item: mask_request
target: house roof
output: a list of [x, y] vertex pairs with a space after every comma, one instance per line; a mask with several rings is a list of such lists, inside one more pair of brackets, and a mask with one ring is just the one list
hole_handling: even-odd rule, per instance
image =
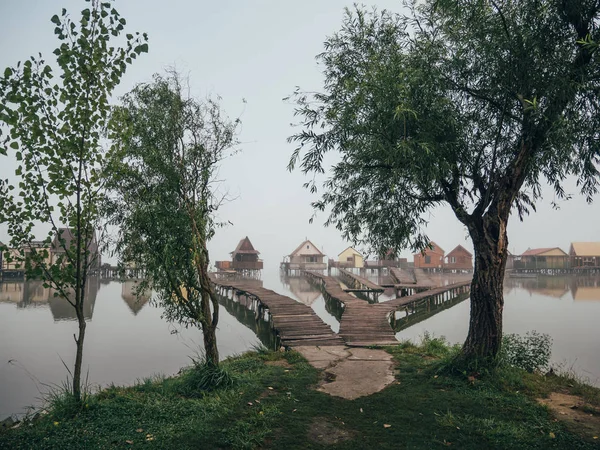
[[235, 250], [233, 252], [229, 253], [233, 255], [238, 254], [259, 254], [260, 252], [256, 250], [255, 249], [249, 239], [247, 235], [246, 237], [240, 240]]
[[[72, 240], [75, 239], [75, 235], [72, 229], [68, 228], [59, 228], [52, 242], [51, 247], [55, 252], [64, 252], [64, 249], [65, 248], [70, 249], [71, 247]], [[88, 250], [92, 253], [98, 252], [98, 244], [96, 238], [96, 234], [94, 230], [91, 240], [88, 245]], [[64, 241], [64, 248], [59, 241], [59, 235]]]
[[337, 255], [339, 256], [343, 254], [345, 252], [350, 249], [354, 251], [354, 254], [356, 254], [360, 256], [364, 256], [363, 255], [351, 246], [349, 246], [340, 253]]
[[433, 241], [431, 241], [430, 244], [433, 248], [434, 249], [429, 248], [429, 246], [425, 248], [422, 252], [415, 253], [413, 256], [422, 254], [423, 252], [425, 253], [430, 252], [435, 253], [439, 253], [444, 254], [445, 252], [440, 246]]
[[555, 247], [551, 248], [541, 248], [529, 249], [522, 254], [521, 256], [532, 256], [543, 255], [543, 254], [553, 250], [560, 250], [565, 256], [567, 255], [563, 250], [558, 247]]
[[600, 256], [600, 242], [572, 242], [571, 244], [574, 255], [579, 256], [585, 256], [589, 257], [596, 256]]
[[472, 254], [461, 245], [459, 243], [453, 250], [449, 252], [446, 256], [449, 256], [456, 252], [462, 252], [467, 254], [470, 256], [472, 256]]
[[313, 253], [312, 255], [316, 255], [325, 256], [318, 248], [316, 245], [309, 240], [306, 240], [300, 244], [289, 256], [293, 256], [294, 255], [302, 249], [304, 245], [306, 245], [308, 243], [313, 246], [317, 253]]

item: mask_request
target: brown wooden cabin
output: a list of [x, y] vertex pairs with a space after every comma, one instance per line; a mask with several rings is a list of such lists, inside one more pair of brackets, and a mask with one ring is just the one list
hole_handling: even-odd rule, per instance
[[421, 252], [413, 255], [414, 259], [414, 268], [431, 269], [442, 269], [444, 266], [444, 259], [445, 251], [433, 241], [430, 244], [431, 248], [428, 247]]
[[519, 261], [515, 260], [514, 263], [514, 269], [527, 270], [565, 269], [569, 269], [569, 257], [563, 250], [557, 247], [552, 248], [541, 248], [529, 249], [522, 254]]
[[[60, 254], [64, 254], [66, 249], [70, 251], [76, 251], [75, 244], [76, 235], [73, 229], [67, 228], [59, 228], [50, 246], [51, 263], [55, 263]], [[99, 269], [101, 265], [101, 256], [99, 252], [99, 247], [95, 231], [94, 231], [87, 248], [89, 253], [88, 257], [90, 262], [90, 269]]]
[[445, 256], [445, 269], [450, 270], [473, 271], [473, 263], [472, 261], [473, 255], [461, 245], [457, 246]]
[[589, 268], [600, 268], [600, 242], [572, 242], [570, 248], [569, 255], [571, 267], [574, 269]]
[[263, 261], [259, 259], [260, 252], [255, 249], [247, 236], [240, 240], [235, 250], [230, 253], [232, 257], [232, 262], [231, 266], [235, 271], [250, 270], [263, 270]]

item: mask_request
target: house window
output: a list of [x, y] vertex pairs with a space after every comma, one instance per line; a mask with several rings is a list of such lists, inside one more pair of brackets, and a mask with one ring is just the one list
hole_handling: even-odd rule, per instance
[[309, 245], [307, 245], [306, 248], [309, 249]]
[[426, 257], [425, 255], [425, 262], [426, 264], [430, 264], [431, 262], [431, 258], [428, 254]]
[[456, 257], [452, 256], [451, 258], [450, 256], [450, 261], [448, 262], [452, 263], [456, 263]]

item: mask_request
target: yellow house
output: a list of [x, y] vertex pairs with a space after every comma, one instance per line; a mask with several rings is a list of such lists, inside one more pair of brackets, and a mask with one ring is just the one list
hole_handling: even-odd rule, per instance
[[364, 258], [362, 254], [352, 247], [349, 247], [338, 255], [338, 259], [340, 267], [359, 268], [364, 268]]

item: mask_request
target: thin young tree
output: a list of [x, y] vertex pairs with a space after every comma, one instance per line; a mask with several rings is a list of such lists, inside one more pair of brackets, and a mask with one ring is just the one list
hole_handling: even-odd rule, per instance
[[[103, 156], [101, 137], [109, 116], [109, 98], [133, 58], [148, 49], [146, 34], [126, 35], [119, 46], [113, 46], [112, 41], [122, 35], [126, 22], [112, 6], [110, 1], [85, 0], [90, 5], [82, 11], [80, 20], [73, 20], [66, 10], [50, 19], [61, 44], [54, 51], [56, 64], [47, 63], [40, 54], [5, 70], [0, 81], [0, 133], [4, 136], [0, 155], [13, 157], [18, 162], [14, 176], [0, 181], [0, 223], [7, 227], [11, 240], [4, 249], [6, 257], [25, 270], [27, 277], [39, 278], [75, 309], [79, 332], [74, 336], [77, 350], [72, 378], [72, 392], [77, 403], [81, 400], [81, 377], [86, 324], [84, 313], [86, 298], [86, 282], [92, 268], [98, 265], [96, 230], [99, 224], [99, 207], [104, 191], [99, 169]], [[34, 231], [39, 224], [49, 230], [45, 238], [36, 242]]]
[[218, 224], [215, 219], [215, 214], [223, 199], [217, 194], [218, 183], [215, 177], [221, 161], [233, 151], [236, 145], [236, 130], [239, 120], [229, 121], [215, 100], [200, 101], [190, 96], [179, 75], [173, 70], [165, 76], [155, 75], [153, 82], [139, 85], [122, 99], [122, 105], [114, 111], [111, 130], [115, 145], [106, 173], [114, 193], [109, 208], [113, 223], [119, 227], [117, 248], [124, 266], [133, 265], [144, 270], [145, 277], [139, 286], [140, 292], [151, 287], [157, 294], [157, 302], [164, 310], [164, 315], [168, 320], [202, 328], [206, 363], [216, 367], [219, 362], [216, 334], [219, 316], [219, 304], [208, 273], [209, 257], [207, 242], [213, 235]]
[[[314, 203], [316, 210], [331, 209], [327, 223], [337, 226], [348, 240], [369, 245], [379, 254], [390, 248], [423, 250], [430, 242], [424, 231], [429, 210], [447, 203], [470, 234], [475, 252], [469, 332], [461, 353], [465, 362], [494, 363], [502, 339], [503, 280], [507, 257], [509, 216], [516, 212], [522, 220], [541, 196], [544, 181], [554, 188], [558, 200], [570, 196], [562, 188], [567, 177], [574, 177], [589, 202], [597, 192], [599, 178], [600, 68], [596, 44], [599, 38], [600, 2], [585, 0], [427, 0], [423, 2], [404, 2], [409, 14], [403, 16], [358, 8], [346, 13], [341, 30], [325, 41], [325, 51], [318, 56], [325, 77], [324, 91], [315, 93], [295, 91], [296, 114], [301, 117], [301, 130], [289, 139], [297, 145], [290, 162], [290, 171], [298, 164], [305, 173], [324, 173], [323, 156], [334, 150], [342, 156], [323, 186], [322, 198]], [[315, 192], [319, 187], [314, 181], [306, 185]]]

